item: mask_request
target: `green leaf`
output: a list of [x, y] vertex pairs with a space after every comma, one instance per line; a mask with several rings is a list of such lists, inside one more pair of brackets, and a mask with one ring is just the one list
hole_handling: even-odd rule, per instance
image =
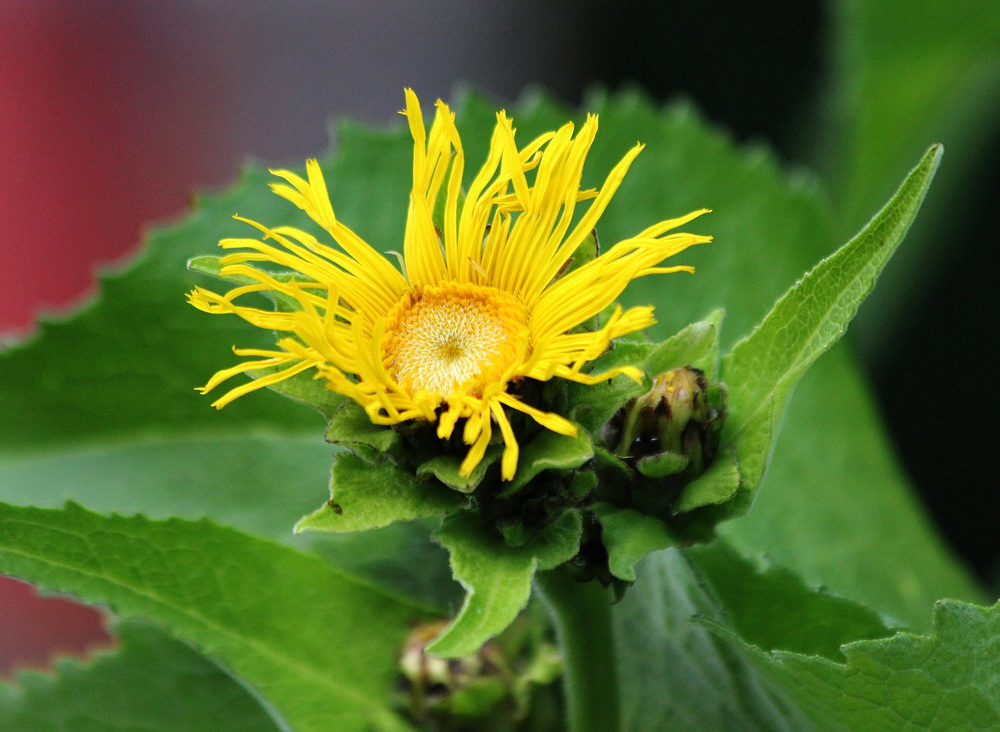
[[374, 726], [397, 726], [386, 706], [397, 655], [411, 621], [421, 615], [412, 608], [344, 577], [319, 559], [206, 522], [150, 521], [141, 517], [102, 517], [71, 504], [62, 511], [0, 506], [0, 571], [32, 581], [44, 589], [71, 593], [91, 602], [106, 602], [120, 615], [149, 617], [221, 661], [235, 674], [248, 682], [296, 729], [369, 729]]
[[373, 424], [361, 406], [350, 400], [345, 400], [333, 416], [328, 426], [325, 437], [328, 442], [346, 447], [369, 463], [377, 463], [385, 460], [387, 455], [399, 445], [400, 438], [397, 432], [385, 426]]
[[446, 617], [461, 603], [463, 595], [460, 585], [453, 581], [446, 550], [431, 540], [432, 533], [440, 524], [439, 517], [395, 523], [382, 528], [343, 534], [319, 533], [307, 534], [313, 539], [310, 548], [329, 561], [340, 570], [369, 584], [386, 590], [403, 601], [418, 604], [437, 616]]
[[676, 512], [683, 513], [707, 506], [721, 504], [733, 498], [741, 486], [741, 477], [738, 464], [730, 452], [720, 452], [712, 466], [703, 474], [685, 486], [674, 507]]
[[[208, 275], [227, 282], [240, 285], [259, 284], [257, 280], [243, 275], [223, 274], [222, 257], [216, 256], [204, 255], [190, 259], [187, 264], [188, 268], [192, 271]], [[299, 309], [298, 301], [282, 293], [269, 290], [261, 292], [258, 296], [267, 299], [275, 309], [287, 312], [292, 312]], [[280, 282], [287, 282], [294, 281], [298, 275], [290, 271], [271, 271], [271, 277]]]
[[585, 237], [581, 243], [574, 252], [570, 260], [566, 269], [566, 274], [572, 272], [596, 258], [600, 253], [600, 249], [599, 242], [596, 231], [592, 231], [589, 235]]
[[806, 715], [789, 700], [787, 690], [768, 675], [757, 673], [741, 648], [694, 618], [710, 619], [726, 627], [726, 615], [704, 579], [676, 548], [651, 554], [636, 566], [636, 581], [612, 612], [620, 717], [616, 730], [623, 732], [646, 732], [650, 730], [688, 731], [741, 729], [780, 730], [815, 730]]
[[687, 467], [690, 461], [688, 457], [682, 454], [667, 451], [657, 454], [640, 458], [635, 465], [636, 470], [641, 474], [650, 478], [661, 478], [679, 473]]
[[463, 493], [470, 493], [480, 484], [486, 475], [489, 467], [502, 455], [503, 449], [500, 445], [491, 445], [487, 449], [482, 460], [471, 472], [468, 476], [462, 476], [460, 468], [465, 456], [441, 455], [421, 463], [418, 467], [416, 473], [419, 478], [430, 474], [449, 487]]
[[782, 651], [765, 652], [742, 644], [750, 651], [758, 668], [784, 687], [794, 701], [822, 728], [865, 729], [996, 729], [1000, 721], [1000, 604], [987, 609], [956, 601], [940, 601], [935, 608], [934, 633], [930, 636], [900, 633], [888, 639], [855, 641], [842, 647], [846, 663], [833, 663], [823, 658]]
[[892, 632], [877, 614], [850, 601], [807, 587], [794, 574], [775, 566], [756, 567], [724, 544], [679, 551], [671, 549], [651, 555], [638, 566], [638, 580], [613, 613], [622, 730], [771, 729], [993, 729], [1000, 719], [1000, 605], [986, 609], [955, 601], [938, 602], [932, 636]]
[[580, 467], [590, 460], [594, 453], [590, 433], [580, 428], [575, 436], [568, 436], [544, 430], [521, 450], [518, 468], [512, 481], [501, 489], [500, 496], [509, 496], [519, 491], [545, 470], [568, 470]]
[[579, 513], [568, 511], [523, 546], [510, 548], [500, 536], [489, 532], [477, 516], [465, 511], [449, 517], [434, 538], [449, 551], [454, 576], [467, 591], [464, 603], [454, 621], [428, 648], [428, 652], [443, 657], [460, 657], [477, 651], [486, 641], [506, 628], [527, 604], [531, 591], [531, 580], [536, 570], [550, 569], [572, 558], [578, 552], [582, 528]]
[[650, 555], [637, 566], [637, 581], [613, 611], [621, 718], [617, 730], [783, 729], [806, 730], [853, 729], [991, 729], [996, 723], [1000, 662], [1000, 605], [988, 610], [952, 601], [939, 602], [933, 637], [892, 632], [877, 614], [855, 603], [809, 587], [785, 568], [751, 563], [723, 544], [678, 551], [673, 548]]
[[335, 533], [359, 531], [386, 526], [395, 522], [449, 513], [461, 509], [467, 501], [465, 497], [433, 481], [419, 481], [411, 474], [388, 462], [371, 465], [350, 454], [337, 455], [333, 469], [331, 483], [331, 499], [319, 509], [301, 519], [295, 526], [295, 532], [315, 531]]
[[705, 319], [691, 324], [653, 348], [643, 363], [643, 370], [651, 377], [678, 367], [691, 366], [703, 370], [710, 383], [718, 379], [719, 340], [725, 311], [720, 309], [714, 311]]
[[686, 551], [687, 558], [707, 579], [733, 630], [743, 641], [768, 651], [778, 649], [822, 657], [839, 662], [844, 661], [841, 645], [862, 639], [882, 638], [892, 634], [881, 617], [874, 611], [820, 589], [813, 589], [806, 586], [799, 577], [784, 567], [776, 567], [763, 562], [758, 566], [742, 557], [726, 542], [717, 542], [711, 545], [694, 547]]
[[[594, 362], [591, 372], [598, 373], [620, 366], [631, 365], [639, 368], [650, 378], [670, 369], [690, 365], [700, 368], [712, 379], [716, 378], [717, 368], [719, 327], [724, 313], [718, 309], [706, 319], [689, 325], [661, 343], [645, 343], [629, 341], [617, 341], [613, 348]], [[641, 385], [625, 376], [618, 376], [604, 383], [591, 386], [572, 383], [567, 385], [568, 413], [589, 431], [593, 432], [609, 420], [627, 400], [640, 395], [649, 389], [649, 378]]]
[[730, 390], [730, 413], [726, 426], [729, 443], [736, 446], [740, 468], [749, 489], [754, 490], [763, 476], [771, 448], [772, 437], [791, 389], [810, 365], [841, 337], [860, 304], [871, 290], [879, 273], [905, 234], [917, 212], [940, 160], [941, 148], [936, 146], [930, 149], [900, 187], [896, 194], [860, 233], [833, 255], [823, 261], [780, 299], [758, 328], [723, 359], [722, 372]]
[[237, 436], [226, 430], [214, 435], [137, 435], [130, 439], [108, 439], [96, 444], [68, 444], [62, 449], [26, 449], [21, 453], [0, 456], [0, 501], [57, 509], [70, 498], [98, 512], [143, 513], [154, 519], [211, 517], [216, 522], [283, 542], [293, 542], [292, 525], [329, 493], [328, 479], [333, 449], [322, 440], [322, 420], [316, 419], [311, 436], [296, 430], [264, 435], [251, 432]]
[[631, 509], [624, 509], [605, 503], [597, 503], [590, 507], [601, 523], [602, 529], [602, 542], [608, 553], [608, 568], [615, 577], [628, 582], [634, 582], [636, 578], [635, 566], [639, 561], [652, 552], [682, 543], [680, 539], [674, 536], [663, 521]]
[[100, 653], [87, 663], [72, 659], [59, 659], [54, 673], [24, 672], [17, 674], [17, 685], [0, 684], [0, 730], [46, 732], [142, 729], [151, 732], [168, 732], [181, 729], [230, 731], [279, 730], [278, 724], [246, 688], [197, 652], [150, 626], [136, 622], [118, 621], [113, 628], [119, 640], [115, 651]]

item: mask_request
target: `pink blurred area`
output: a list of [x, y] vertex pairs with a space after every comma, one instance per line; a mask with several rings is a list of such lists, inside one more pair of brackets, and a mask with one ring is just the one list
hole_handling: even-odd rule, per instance
[[[61, 309], [91, 293], [96, 263], [122, 258], [138, 243], [143, 223], [182, 211], [194, 181], [221, 181], [232, 172], [234, 152], [214, 143], [221, 125], [217, 106], [210, 101], [222, 84], [218, 73], [193, 54], [151, 40], [146, 17], [124, 5], [107, 3], [44, 2], [4, 5], [0, 22], [0, 202], [5, 231], [0, 240], [0, 333], [30, 331], [36, 311]], [[0, 577], [0, 674], [17, 668], [45, 666], [53, 654], [79, 654], [110, 642], [100, 612], [61, 598], [40, 598], [29, 585]]]
[[139, 241], [143, 223], [182, 211], [193, 182], [220, 183], [233, 173], [234, 152], [219, 144], [222, 106], [213, 102], [226, 85], [219, 72], [201, 58], [198, 49], [163, 43], [149, 27], [150, 14], [137, 12], [127, 3], [24, 2], [5, 7], [0, 22], [0, 118], [0, 209], [3, 213], [5, 234], [0, 240], [0, 329], [26, 330], [38, 309], [60, 308], [92, 289], [95, 263], [120, 258]]

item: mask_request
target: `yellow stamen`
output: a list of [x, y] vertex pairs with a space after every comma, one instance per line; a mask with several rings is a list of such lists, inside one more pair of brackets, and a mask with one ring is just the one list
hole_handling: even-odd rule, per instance
[[510, 365], [515, 362], [527, 346], [526, 308], [514, 297], [496, 288], [450, 282], [441, 286], [416, 288], [403, 297], [387, 319], [383, 349], [383, 361], [386, 369], [396, 382], [412, 392], [427, 391], [444, 397], [459, 389], [470, 394], [481, 395], [484, 386], [499, 381]]

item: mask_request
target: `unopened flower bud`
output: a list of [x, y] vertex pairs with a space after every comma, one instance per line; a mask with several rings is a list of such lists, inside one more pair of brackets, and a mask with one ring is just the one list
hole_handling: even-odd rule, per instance
[[662, 477], [686, 471], [689, 478], [700, 474], [711, 461], [718, 449], [719, 435], [724, 418], [724, 391], [721, 386], [710, 386], [701, 370], [687, 366], [665, 372], [655, 377], [650, 391], [626, 404], [621, 414], [621, 429], [616, 452], [623, 457], [629, 456], [638, 459], [640, 472], [651, 477]]

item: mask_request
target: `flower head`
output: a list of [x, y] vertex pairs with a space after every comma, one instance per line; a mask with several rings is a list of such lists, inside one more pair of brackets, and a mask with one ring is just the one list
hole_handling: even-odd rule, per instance
[[[281, 335], [274, 350], [236, 349], [235, 354], [253, 359], [216, 373], [202, 389], [205, 393], [240, 372], [261, 372], [255, 380], [233, 388], [213, 404], [218, 408], [249, 392], [314, 368], [330, 389], [359, 402], [374, 423], [388, 425], [415, 419], [435, 423], [438, 437], [448, 439], [457, 428], [469, 449], [460, 470], [466, 476], [480, 463], [496, 429], [503, 439], [502, 478], [513, 478], [519, 451], [507, 410], [521, 411], [549, 430], [573, 436], [577, 427], [564, 417], [535, 408], [518, 397], [518, 385], [526, 379], [544, 381], [557, 377], [591, 385], [621, 373], [639, 379], [639, 370], [625, 366], [594, 375], [584, 370], [615, 338], [653, 325], [653, 307], [616, 308], [596, 332], [577, 329], [613, 304], [630, 281], [644, 275], [694, 270], [685, 266], [659, 267], [664, 259], [710, 237], [666, 233], [706, 211], [657, 223], [567, 273], [571, 258], [592, 231], [642, 146], [638, 144], [615, 166], [600, 189], [580, 190], [583, 165], [598, 128], [597, 116], [589, 116], [576, 134], [571, 122], [518, 148], [511, 119], [499, 111], [487, 159], [461, 197], [465, 158], [452, 111], [441, 100], [428, 132], [416, 94], [407, 89], [405, 114], [414, 143], [412, 181], [401, 271], [336, 218], [318, 162], [308, 161], [306, 179], [285, 170], [271, 171], [285, 182], [272, 184], [273, 191], [301, 208], [333, 239], [334, 247], [295, 227], [269, 227], [241, 218], [264, 234], [261, 239], [224, 239], [219, 246], [233, 252], [222, 257], [222, 275], [247, 278], [251, 282], [222, 295], [197, 287], [188, 297], [193, 306], [210, 313], [232, 313]], [[293, 306], [273, 311], [236, 303], [247, 293], [269, 291]], [[259, 262], [276, 264], [295, 274], [282, 278], [252, 266]], [[438, 226], [435, 211], [444, 211]]]

